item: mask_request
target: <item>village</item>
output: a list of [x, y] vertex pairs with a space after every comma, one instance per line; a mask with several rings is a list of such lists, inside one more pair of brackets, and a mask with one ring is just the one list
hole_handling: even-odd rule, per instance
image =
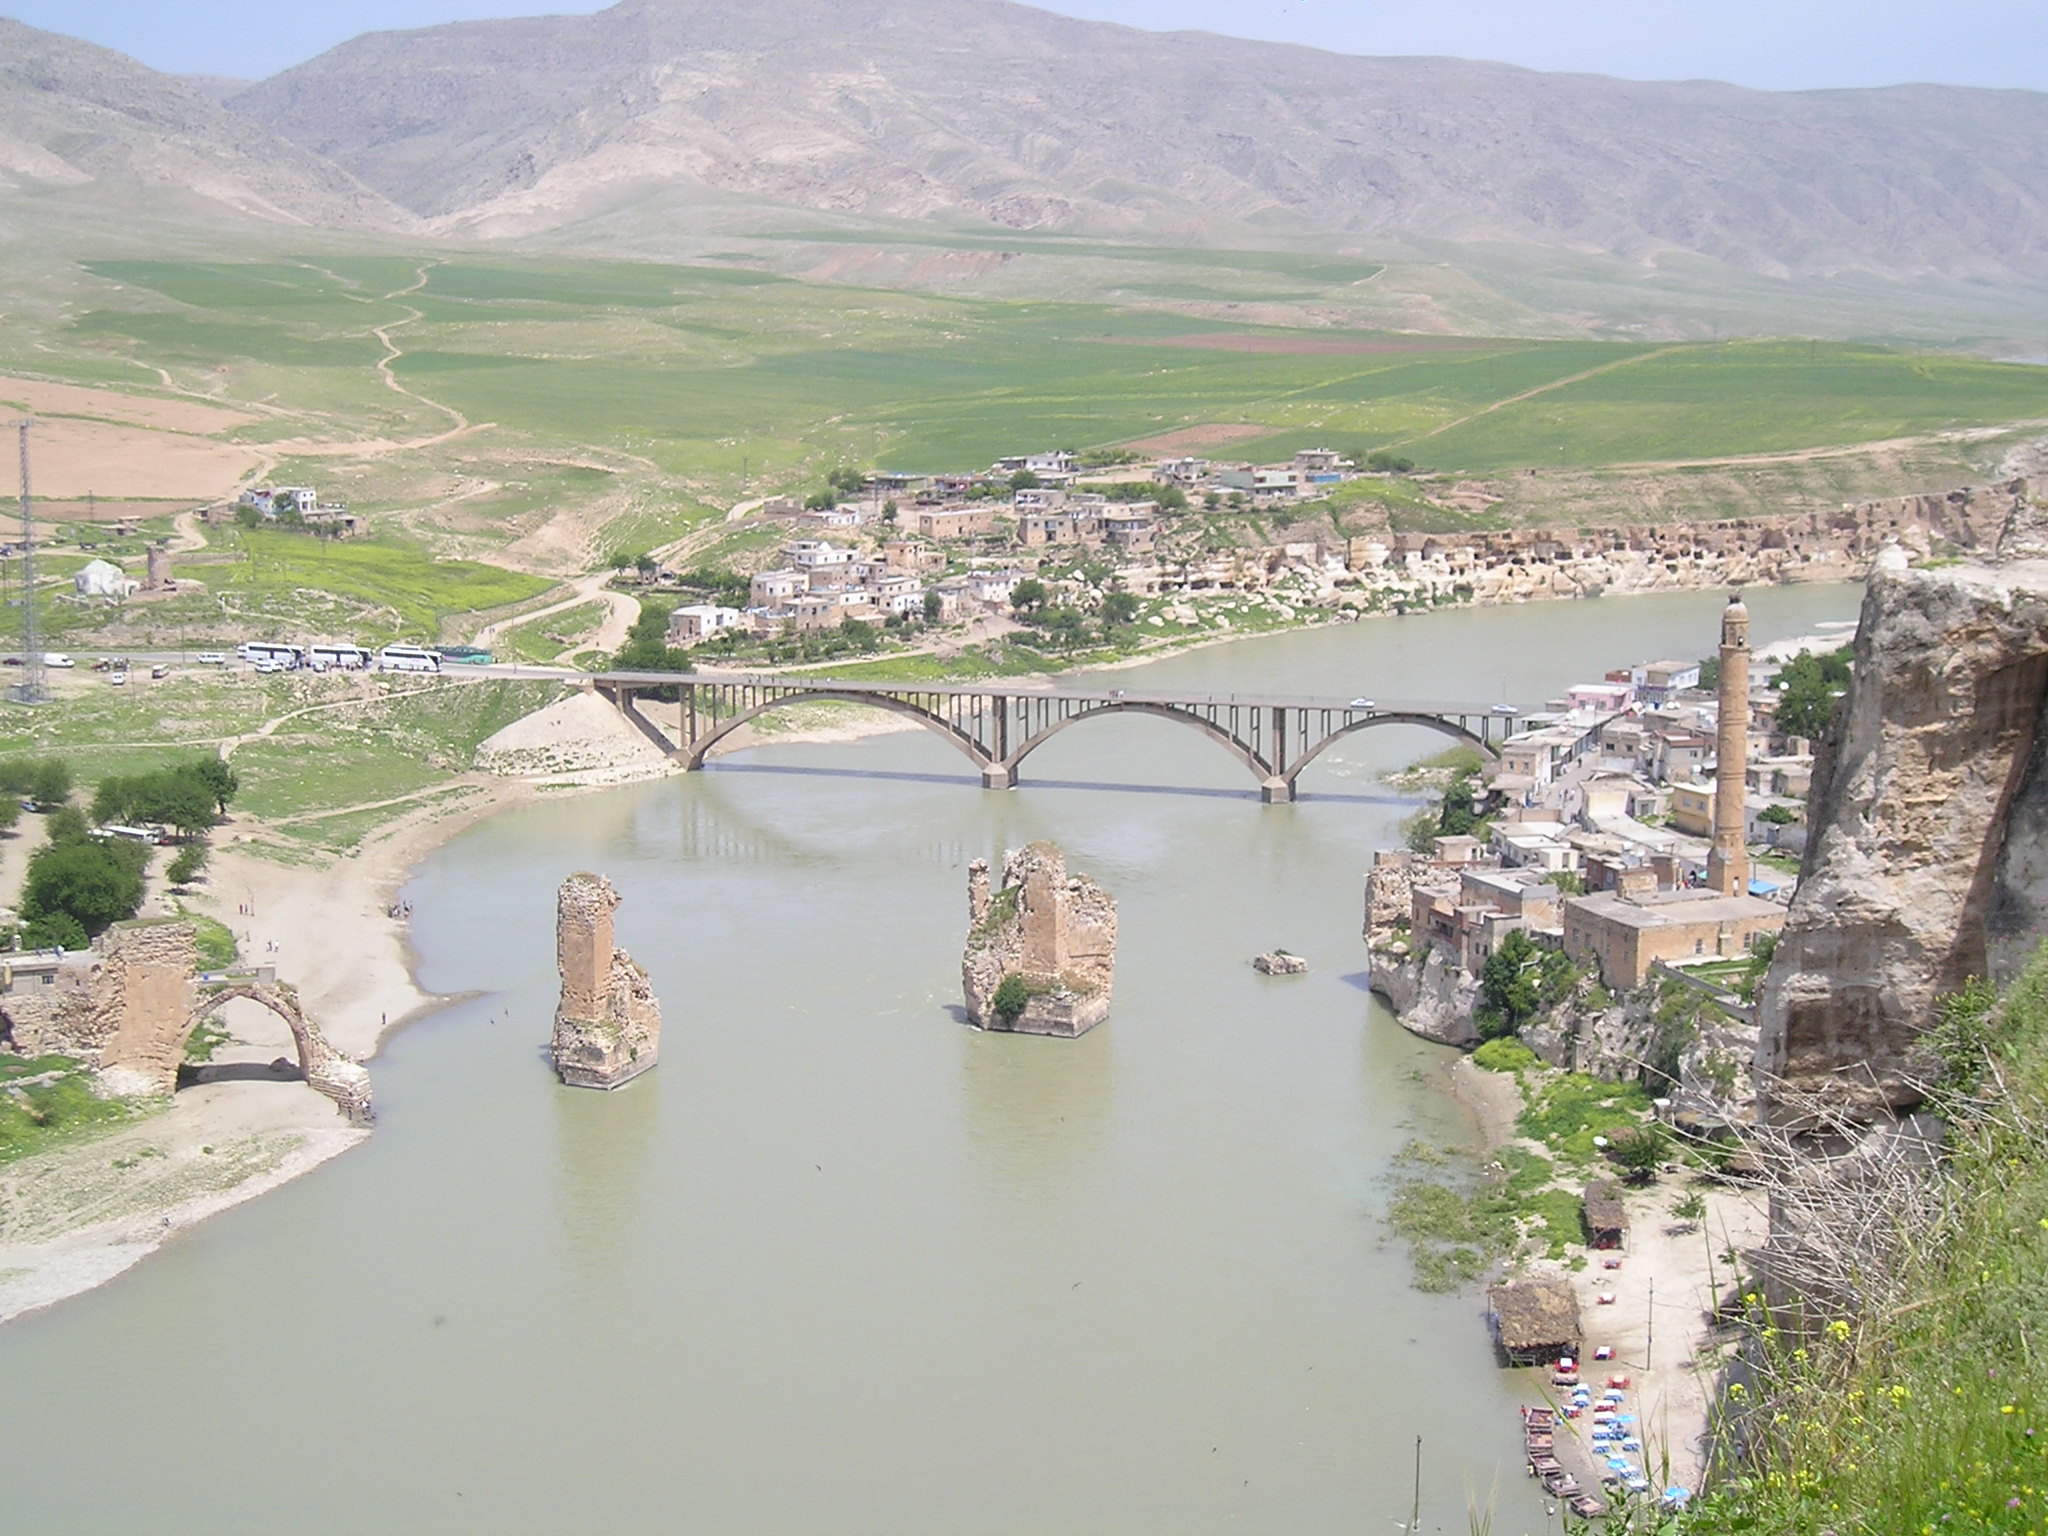
[[[779, 541], [713, 570], [645, 559], [620, 584], [679, 594], [665, 637], [670, 648], [782, 660], [777, 643], [860, 625], [908, 642], [911, 628], [948, 631], [971, 640], [1033, 627], [1039, 641], [1066, 649], [1121, 628], [1128, 643], [1169, 642], [1210, 626], [1220, 631], [1453, 606], [1733, 585], [1853, 579], [1888, 541], [1919, 555], [1977, 546], [1996, 534], [2025, 482], [1757, 519], [1472, 533], [1402, 530], [1383, 501], [1342, 498], [1351, 483], [1408, 476], [1414, 465], [1369, 454], [1364, 465], [1321, 447], [1269, 465], [1182, 458], [1089, 465], [1066, 451], [1004, 457], [978, 474], [835, 473], [826, 489], [802, 502], [783, 495], [737, 506], [727, 520], [743, 528], [784, 529]], [[1630, 680], [1631, 698], [1663, 703], [1683, 688], [1648, 678]], [[1263, 534], [1223, 526], [1253, 516]], [[1568, 704], [1596, 710], [1603, 698], [1589, 694]]]
[[[1846, 624], [1751, 652], [1748, 611], [1737, 592], [1723, 611], [1719, 651], [1708, 661], [1641, 661], [1571, 687], [1500, 747], [1496, 762], [1435, 768], [1442, 800], [1411, 823], [1410, 847], [1376, 853], [1365, 902], [1372, 985], [1416, 1034], [1479, 1049], [1454, 1071], [1497, 1157], [1543, 1158], [1562, 1149], [1531, 1140], [1525, 1110], [1542, 1091], [1516, 1062], [1629, 1086], [1648, 1111], [1648, 1126], [1609, 1125], [1558, 1173], [1578, 1221], [1546, 1254], [1515, 1254], [1488, 1293], [1487, 1319], [1503, 1362], [1533, 1369], [1548, 1406], [1523, 1409], [1528, 1468], [1549, 1494], [1585, 1518], [1606, 1512], [1600, 1493], [1654, 1494], [1670, 1509], [1686, 1502], [1699, 1467], [1700, 1375], [1712, 1337], [1690, 1337], [1729, 1305], [1712, 1253], [1753, 1241], [1760, 1210], [1741, 1190], [1762, 973], [1786, 919], [1806, 841], [1814, 723], [1832, 708], [1832, 678], [1846, 678]], [[1709, 1194], [1640, 1188], [1686, 1143], [1719, 1185]], [[1657, 1287], [1676, 1333], [1656, 1365]]]

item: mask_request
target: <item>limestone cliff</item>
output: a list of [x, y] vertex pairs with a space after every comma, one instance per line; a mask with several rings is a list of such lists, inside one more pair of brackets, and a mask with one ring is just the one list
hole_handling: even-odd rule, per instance
[[1804, 875], [1765, 986], [1757, 1060], [1768, 1100], [1785, 1120], [1816, 1112], [1872, 1121], [1919, 1104], [1927, 1069], [1916, 1048], [1940, 998], [1974, 977], [2000, 976], [2048, 931], [2048, 779], [2043, 772], [2044, 690], [2048, 690], [2048, 561], [2037, 557], [2036, 513], [2022, 499], [2015, 507], [2000, 549], [2032, 558], [1914, 570], [1896, 548], [1881, 557], [1869, 583], [1854, 653], [1854, 677], [1835, 730], [1817, 762]]
[[[1006, 856], [1000, 887], [991, 891], [987, 861], [975, 860], [969, 868], [971, 926], [963, 958], [963, 988], [969, 1021], [983, 1029], [1075, 1037], [1107, 1018], [1113, 982], [1117, 921], [1115, 901], [1086, 876], [1068, 876], [1062, 851], [1050, 842], [1037, 842]], [[1020, 1011], [997, 1007], [999, 988], [1010, 976], [1020, 979], [1025, 995]]]
[[659, 1007], [645, 971], [613, 943], [613, 915], [621, 899], [606, 878], [580, 871], [566, 878], [558, 893], [557, 945], [561, 992], [552, 1035], [552, 1058], [562, 1082], [572, 1086], [611, 1089], [619, 1086], [656, 1064], [661, 1024]]

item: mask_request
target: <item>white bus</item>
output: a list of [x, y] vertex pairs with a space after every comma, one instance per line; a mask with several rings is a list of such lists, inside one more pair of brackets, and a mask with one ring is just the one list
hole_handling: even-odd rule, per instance
[[377, 655], [379, 670], [439, 673], [442, 659], [437, 652], [416, 646], [406, 645], [387, 645]]
[[376, 655], [367, 648], [348, 644], [313, 644], [308, 651], [308, 661], [317, 668], [344, 670], [367, 670], [375, 664]]
[[281, 642], [252, 642], [244, 642], [238, 649], [238, 654], [243, 660], [254, 663], [269, 662], [284, 670], [296, 669], [303, 664], [304, 653], [301, 647]]

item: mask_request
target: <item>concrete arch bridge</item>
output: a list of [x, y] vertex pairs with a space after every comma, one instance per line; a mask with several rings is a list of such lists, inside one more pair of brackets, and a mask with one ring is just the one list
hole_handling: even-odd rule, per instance
[[[776, 709], [817, 701], [851, 702], [903, 715], [948, 741], [977, 766], [986, 789], [1014, 788], [1023, 762], [1052, 737], [1087, 720], [1122, 715], [1149, 715], [1182, 724], [1221, 747], [1252, 774], [1266, 803], [1292, 802], [1300, 773], [1335, 742], [1366, 729], [1397, 725], [1420, 726], [1474, 747], [1490, 759], [1524, 713], [1514, 706], [1452, 701], [1337, 700], [1244, 694], [1192, 695], [1121, 689], [1076, 689], [1008, 685], [839, 682], [826, 678], [613, 671], [596, 675], [594, 684], [640, 731], [688, 770], [697, 770], [718, 746], [746, 724]], [[673, 739], [639, 709], [636, 700], [657, 691], [676, 691], [681, 704], [679, 734]]]

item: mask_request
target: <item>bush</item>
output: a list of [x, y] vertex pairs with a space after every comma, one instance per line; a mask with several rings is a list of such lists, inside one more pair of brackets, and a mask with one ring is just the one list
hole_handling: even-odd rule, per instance
[[1533, 1051], [1518, 1040], [1510, 1037], [1485, 1040], [1472, 1054], [1473, 1063], [1482, 1069], [1499, 1072], [1516, 1072], [1535, 1065], [1539, 1059]]
[[1029, 1004], [1030, 994], [1023, 977], [1015, 972], [1004, 976], [996, 988], [992, 1001], [992, 1009], [1005, 1025], [1012, 1025]]
[[171, 860], [166, 870], [166, 877], [174, 886], [187, 886], [200, 875], [206, 865], [209, 851], [205, 844], [195, 842], [185, 845]]
[[1617, 1129], [1609, 1135], [1608, 1155], [1623, 1171], [1629, 1183], [1646, 1183], [1651, 1181], [1668, 1153], [1668, 1143], [1662, 1131], [1653, 1125]]

